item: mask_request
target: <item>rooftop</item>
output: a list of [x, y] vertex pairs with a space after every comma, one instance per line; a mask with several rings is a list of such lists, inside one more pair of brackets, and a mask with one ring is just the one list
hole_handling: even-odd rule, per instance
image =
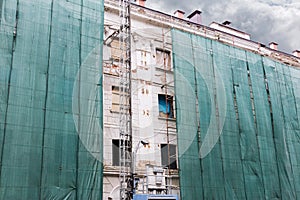
[[[211, 39], [220, 41], [220, 42], [254, 52], [255, 53], [263, 55], [292, 66], [300, 67], [300, 58], [295, 55], [299, 54], [293, 54], [280, 51], [266, 46], [266, 45], [256, 41], [250, 40], [250, 34], [244, 32], [228, 26], [214, 22], [212, 22], [223, 28], [247, 35], [249, 35], [249, 39], [225, 30], [221, 29], [217, 29], [193, 22], [187, 19], [175, 17], [175, 16], [158, 11], [147, 7], [132, 3], [131, 8], [131, 14], [133, 18], [140, 20], [145, 20], [149, 23], [155, 24], [161, 26], [178, 29], [184, 31], [192, 33], [198, 35]], [[105, 8], [107, 12], [109, 10], [117, 13], [119, 8], [118, 0], [105, 0]], [[191, 16], [195, 12], [200, 14], [202, 11], [197, 10], [187, 16]]]

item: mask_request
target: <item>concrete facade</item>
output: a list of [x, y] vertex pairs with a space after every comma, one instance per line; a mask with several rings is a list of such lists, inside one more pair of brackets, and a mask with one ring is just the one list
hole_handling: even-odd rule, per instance
[[[174, 98], [172, 102], [173, 117], [168, 118], [159, 115], [159, 95], [167, 95], [174, 97], [174, 80], [171, 55], [171, 44], [170, 27], [165, 28], [163, 24], [159, 25], [148, 23], [142, 18], [132, 17], [131, 37], [132, 63], [132, 98], [132, 120], [133, 148], [138, 148], [136, 161], [135, 165], [138, 176], [143, 176], [146, 172], [146, 165], [155, 166], [162, 166], [161, 150], [162, 146], [168, 143], [176, 146], [176, 130], [175, 107]], [[116, 47], [108, 41], [104, 45], [104, 75], [103, 79], [104, 105], [104, 189], [104, 199], [112, 198], [117, 199], [119, 194], [118, 191], [119, 167], [114, 165], [113, 160], [113, 147], [112, 140], [119, 139], [119, 113], [113, 107], [113, 87], [119, 86], [118, 67], [118, 61], [113, 59]], [[105, 14], [105, 33], [104, 40], [114, 33], [118, 28], [119, 18], [117, 10], [113, 7], [107, 6]], [[171, 185], [170, 193], [179, 195], [179, 188], [178, 169], [172, 169], [168, 174]], [[146, 146], [137, 144], [144, 139], [150, 144]], [[166, 54], [166, 59], [165, 64], [161, 58], [161, 53]], [[141, 8], [140, 12], [144, 11]]]

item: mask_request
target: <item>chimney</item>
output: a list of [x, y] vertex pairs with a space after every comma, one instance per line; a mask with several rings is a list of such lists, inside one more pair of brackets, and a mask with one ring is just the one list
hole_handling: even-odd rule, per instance
[[145, 7], [145, 4], [146, 0], [136, 0], [137, 4], [141, 6]]
[[198, 10], [195, 10], [194, 12], [190, 14], [187, 18], [192, 22], [197, 24], [201, 24], [202, 22], [201, 18], [201, 14], [202, 12]]
[[222, 23], [222, 24], [226, 26], [226, 25], [230, 25], [231, 23], [231, 22], [227, 20]]
[[300, 50], [294, 50], [293, 53], [294, 56], [300, 58]]
[[276, 42], [272, 42], [270, 43], [269, 44], [269, 48], [276, 50], [278, 50], [278, 44]]
[[174, 12], [175, 17], [182, 19], [183, 19], [185, 12], [180, 10], [178, 10]]

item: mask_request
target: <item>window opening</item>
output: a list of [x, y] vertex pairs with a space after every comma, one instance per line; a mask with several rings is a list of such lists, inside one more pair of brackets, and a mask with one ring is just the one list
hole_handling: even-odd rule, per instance
[[[170, 169], [177, 169], [176, 152], [176, 145], [172, 144], [169, 144], [169, 156], [168, 153], [168, 144], [161, 144], [161, 162], [162, 166], [167, 167]], [[170, 166], [168, 163], [170, 159]]]
[[169, 118], [174, 118], [173, 100], [173, 96], [160, 94], [158, 95], [159, 109], [159, 115], [160, 117]]

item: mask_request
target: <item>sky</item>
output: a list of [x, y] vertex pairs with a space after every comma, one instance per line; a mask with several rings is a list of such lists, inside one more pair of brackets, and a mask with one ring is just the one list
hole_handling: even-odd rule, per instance
[[291, 53], [295, 50], [300, 50], [300, 0], [146, 0], [146, 6], [172, 15], [178, 9], [185, 11], [185, 17], [197, 9], [202, 11], [202, 24], [208, 25], [213, 21], [220, 23], [226, 21], [231, 21], [231, 26], [245, 32], [249, 33], [251, 36], [251, 40], [259, 42], [267, 45], [271, 42], [275, 42], [278, 43], [278, 50], [288, 53]]

